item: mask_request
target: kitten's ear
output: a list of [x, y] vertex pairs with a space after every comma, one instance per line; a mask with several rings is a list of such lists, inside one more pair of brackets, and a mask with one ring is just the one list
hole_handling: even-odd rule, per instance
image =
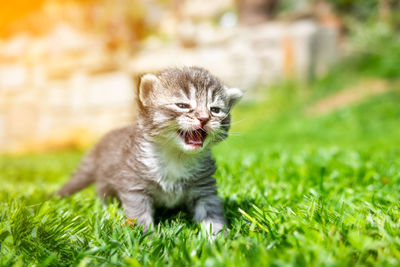
[[139, 87], [138, 94], [139, 100], [142, 104], [144, 106], [148, 106], [151, 102], [152, 98], [154, 95], [155, 91], [159, 85], [159, 80], [155, 75], [151, 74], [146, 74], [141, 77]]
[[236, 104], [242, 97], [243, 95], [243, 91], [241, 89], [237, 88], [231, 88], [225, 87], [225, 90], [227, 95], [229, 99], [229, 104], [232, 106]]

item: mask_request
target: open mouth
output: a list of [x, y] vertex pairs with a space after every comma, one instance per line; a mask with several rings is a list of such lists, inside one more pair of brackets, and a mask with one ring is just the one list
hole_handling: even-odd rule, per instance
[[207, 132], [205, 130], [201, 129], [197, 129], [195, 130], [179, 130], [177, 131], [178, 133], [187, 145], [190, 145], [196, 148], [198, 148], [202, 147], [207, 136]]

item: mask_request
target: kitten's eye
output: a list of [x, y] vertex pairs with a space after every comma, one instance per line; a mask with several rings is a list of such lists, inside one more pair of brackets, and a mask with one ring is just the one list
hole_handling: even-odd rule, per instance
[[189, 109], [190, 107], [190, 105], [189, 104], [181, 103], [176, 103], [176, 106], [182, 109]]
[[211, 107], [210, 110], [212, 113], [218, 114], [219, 113], [221, 109], [217, 107]]

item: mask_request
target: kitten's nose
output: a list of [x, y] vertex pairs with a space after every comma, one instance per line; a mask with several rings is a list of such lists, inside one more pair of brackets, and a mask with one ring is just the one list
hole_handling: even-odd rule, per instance
[[206, 111], [199, 111], [195, 112], [196, 119], [197, 118], [200, 122], [202, 127], [210, 120], [210, 116], [208, 112]]

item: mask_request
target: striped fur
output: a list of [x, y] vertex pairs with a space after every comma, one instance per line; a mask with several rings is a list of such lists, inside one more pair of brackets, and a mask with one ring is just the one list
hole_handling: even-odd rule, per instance
[[[226, 225], [222, 202], [217, 195], [216, 180], [212, 177], [217, 167], [211, 155], [211, 146], [227, 138], [230, 122], [230, 111], [241, 95], [241, 91], [224, 87], [221, 82], [207, 71], [196, 67], [167, 69], [155, 75], [147, 74], [142, 77], [138, 93], [139, 117], [137, 122], [127, 127], [110, 132], [86, 155], [70, 181], [59, 191], [59, 195], [66, 196], [74, 193], [94, 182], [96, 183], [98, 195], [103, 198], [116, 195], [122, 203], [128, 218], [133, 218], [147, 230], [154, 222], [154, 208], [159, 207], [171, 208], [185, 204], [192, 212], [194, 221], [206, 223], [207, 228], [211, 226], [214, 233], [219, 231]], [[207, 134], [201, 147], [192, 147], [177, 131], [193, 131], [202, 123], [198, 116], [206, 117], [206, 123], [201, 126]], [[184, 103], [188, 108], [178, 108], [177, 103]], [[217, 107], [220, 112], [211, 112], [212, 107]]]

